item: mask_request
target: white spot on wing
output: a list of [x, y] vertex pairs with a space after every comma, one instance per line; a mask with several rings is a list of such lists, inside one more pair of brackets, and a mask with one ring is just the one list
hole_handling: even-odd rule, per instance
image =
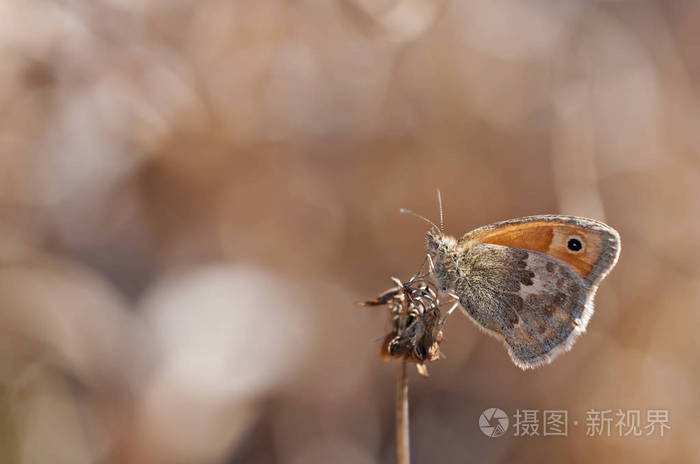
[[529, 252], [526, 262], [526, 269], [531, 271], [535, 274], [532, 279], [532, 285], [520, 284], [519, 296], [524, 300], [531, 295], [539, 295], [545, 293], [551, 293], [552, 281], [548, 279], [552, 273], [546, 270], [546, 265], [548, 261], [541, 256], [531, 252]]

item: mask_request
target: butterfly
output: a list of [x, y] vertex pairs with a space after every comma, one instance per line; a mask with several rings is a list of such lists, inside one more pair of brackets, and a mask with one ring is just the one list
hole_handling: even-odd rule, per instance
[[426, 236], [427, 256], [431, 274], [442, 291], [452, 296], [466, 315], [487, 333], [503, 341], [513, 362], [523, 370], [549, 363], [560, 354], [569, 350], [580, 335], [584, 333], [594, 310], [594, 297], [598, 286], [616, 264], [621, 248], [619, 232], [604, 223], [583, 217], [556, 215], [529, 216], [495, 223], [475, 229], [458, 239], [445, 234], [441, 198], [438, 190], [441, 226], [410, 210], [400, 210], [417, 216], [433, 225]]

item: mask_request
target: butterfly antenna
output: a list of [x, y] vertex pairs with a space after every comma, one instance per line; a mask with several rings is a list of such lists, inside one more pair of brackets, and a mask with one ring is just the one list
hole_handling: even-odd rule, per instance
[[437, 189], [437, 195], [439, 207], [440, 219], [440, 230], [442, 235], [444, 235], [444, 225], [443, 208], [442, 204], [441, 193], [439, 189]]
[[411, 214], [423, 220], [432, 225], [435, 229], [439, 231], [440, 230], [435, 223], [434, 223], [425, 217], [419, 214], [414, 211], [409, 209], [401, 208], [399, 212], [404, 213]]

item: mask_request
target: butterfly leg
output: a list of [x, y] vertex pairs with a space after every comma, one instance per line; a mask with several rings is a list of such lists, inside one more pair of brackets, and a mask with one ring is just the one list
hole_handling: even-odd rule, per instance
[[427, 260], [429, 264], [429, 273], [433, 273], [435, 269], [435, 267], [431, 256], [429, 255], [431, 254], [427, 254], [426, 257]]
[[447, 312], [446, 315], [450, 315], [459, 305], [459, 301], [458, 301], [454, 303]]
[[446, 293], [452, 300], [449, 302], [453, 302], [452, 306], [450, 308], [446, 313], [446, 316], [448, 316], [458, 307], [460, 303], [459, 298], [458, 296], [451, 292], [446, 292]]
[[[413, 283], [416, 279], [420, 279], [426, 277], [428, 273], [432, 272], [433, 268], [432, 260], [429, 254], [426, 254], [426, 257], [417, 271], [409, 280], [409, 283]], [[429, 265], [429, 270], [427, 274], [423, 272], [427, 262]]]

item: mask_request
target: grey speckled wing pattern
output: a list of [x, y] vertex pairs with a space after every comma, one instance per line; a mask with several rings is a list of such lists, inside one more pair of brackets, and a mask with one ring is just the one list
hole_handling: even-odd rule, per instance
[[471, 247], [459, 259], [460, 276], [455, 283], [455, 293], [459, 295], [462, 308], [477, 324], [493, 335], [504, 340], [513, 361], [522, 368], [534, 367], [548, 362], [561, 351], [569, 349], [577, 337], [583, 332], [592, 313], [592, 297], [587, 303], [588, 284], [564, 264], [540, 252], [489, 244], [480, 244]]

